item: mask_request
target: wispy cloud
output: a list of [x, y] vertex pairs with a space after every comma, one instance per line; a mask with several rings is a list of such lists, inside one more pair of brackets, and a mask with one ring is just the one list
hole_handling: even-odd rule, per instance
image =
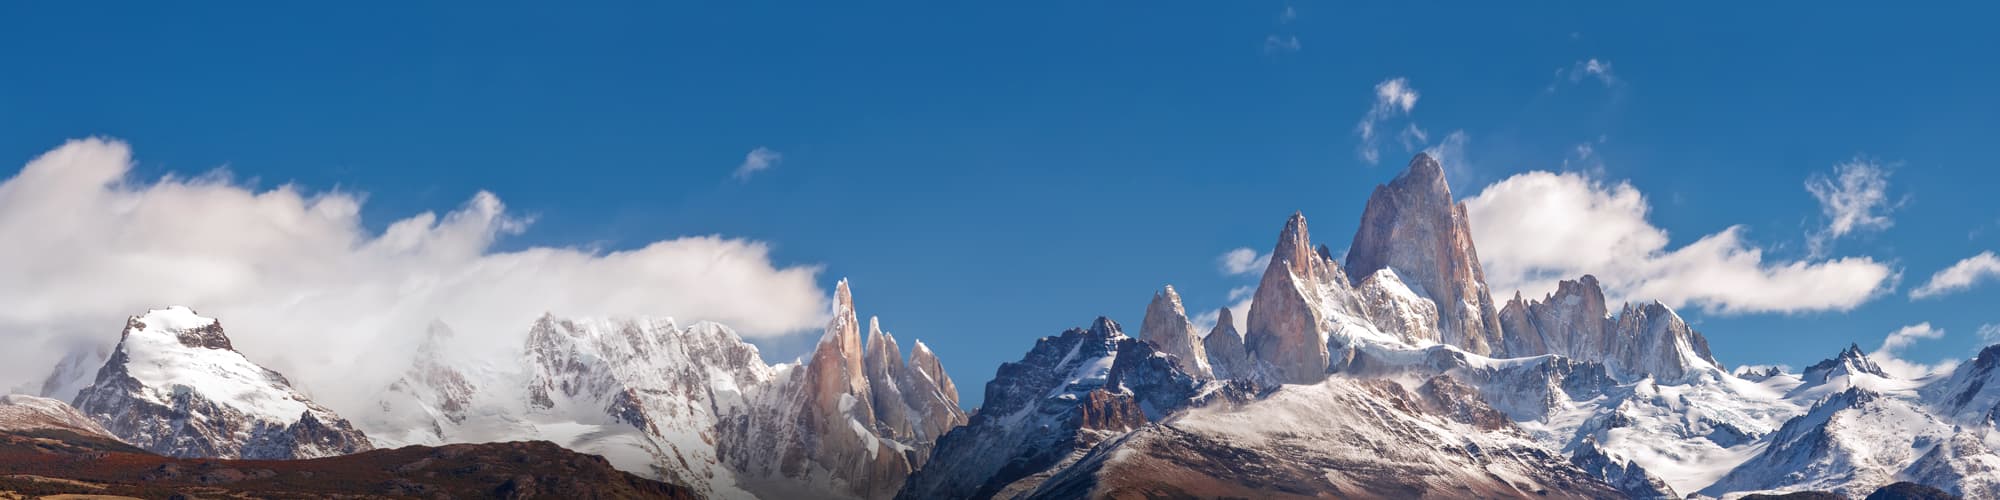
[[1612, 65], [1609, 61], [1596, 58], [1590, 58], [1578, 61], [1567, 67], [1560, 67], [1555, 70], [1555, 79], [1545, 90], [1552, 93], [1564, 82], [1573, 85], [1591, 81], [1597, 82], [1607, 88], [1616, 88], [1624, 83], [1613, 70]]
[[1808, 177], [1804, 187], [1818, 201], [1822, 213], [1827, 220], [1827, 225], [1808, 238], [1809, 249], [1815, 256], [1824, 254], [1832, 241], [1852, 233], [1884, 230], [1894, 225], [1889, 214], [1902, 205], [1900, 201], [1892, 202], [1888, 193], [1890, 172], [1875, 162], [1859, 157], [1835, 166], [1832, 176], [1818, 172]]
[[1273, 54], [1278, 53], [1299, 51], [1302, 47], [1301, 43], [1296, 35], [1285, 35], [1271, 34], [1266, 37], [1263, 48], [1264, 52]]
[[1891, 289], [1899, 273], [1869, 257], [1847, 257], [1838, 259], [1766, 262], [1762, 249], [1745, 240], [1743, 226], [1733, 226], [1678, 248], [1670, 248], [1667, 232], [1648, 221], [1651, 205], [1641, 191], [1626, 183], [1605, 184], [1580, 173], [1535, 172], [1522, 173], [1488, 186], [1477, 195], [1464, 200], [1486, 276], [1496, 294], [1521, 293], [1538, 296], [1554, 290], [1557, 281], [1592, 273], [1601, 279], [1613, 300], [1658, 300], [1673, 306], [1692, 305], [1720, 313], [1797, 312], [1851, 309]]
[[1936, 297], [1965, 290], [2000, 276], [2000, 259], [1990, 250], [1957, 262], [1951, 266], [1932, 275], [1929, 280], [1908, 294], [1912, 300]]
[[1419, 92], [1403, 77], [1396, 77], [1379, 82], [1374, 88], [1374, 100], [1369, 110], [1356, 125], [1355, 130], [1361, 141], [1356, 153], [1370, 165], [1379, 163], [1380, 155], [1379, 147], [1380, 135], [1377, 130], [1383, 122], [1399, 116], [1407, 116], [1413, 109], [1420, 96]]
[[2000, 324], [1983, 324], [1977, 329], [1977, 333], [1980, 337], [1983, 343], [1990, 345], [1996, 343], [2000, 343]]
[[750, 176], [756, 173], [773, 167], [782, 162], [783, 156], [780, 152], [760, 146], [747, 153], [744, 160], [735, 169], [732, 176], [739, 181], [747, 181]]
[[1285, 33], [1282, 27], [1291, 23], [1298, 18], [1298, 12], [1291, 6], [1286, 6], [1277, 17], [1278, 32], [1267, 35], [1263, 44], [1263, 53], [1270, 54], [1298, 52], [1302, 47], [1299, 37], [1294, 34]]

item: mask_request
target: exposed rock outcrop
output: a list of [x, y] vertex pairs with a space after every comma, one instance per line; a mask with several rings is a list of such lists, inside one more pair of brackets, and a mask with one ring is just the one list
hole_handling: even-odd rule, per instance
[[1489, 294], [1474, 246], [1464, 205], [1454, 202], [1440, 164], [1427, 154], [1417, 154], [1406, 171], [1387, 184], [1375, 187], [1345, 259], [1349, 274], [1365, 277], [1384, 269], [1393, 269], [1413, 287], [1421, 290], [1436, 304], [1441, 341], [1477, 354], [1501, 354], [1504, 344], [1497, 310]]
[[1175, 357], [1176, 362], [1183, 371], [1201, 378], [1213, 378], [1214, 374], [1203, 342], [1195, 326], [1188, 318], [1179, 295], [1169, 284], [1153, 297], [1146, 310], [1140, 332], [1140, 339], [1154, 343], [1161, 352]]
[[984, 404], [967, 425], [950, 431], [939, 443], [930, 464], [911, 477], [897, 498], [918, 499], [1012, 498], [1035, 490], [1044, 480], [1068, 467], [1091, 448], [1187, 407], [1221, 399], [1242, 398], [1249, 392], [1243, 385], [1218, 383], [1217, 390], [1201, 391], [1202, 383], [1148, 343], [1126, 336], [1116, 322], [1100, 317], [1087, 329], [1071, 329], [1057, 336], [1044, 337], [1019, 361], [1004, 363], [986, 387]]
[[1226, 307], [1219, 309], [1217, 323], [1203, 340], [1204, 349], [1208, 357], [1210, 367], [1215, 378], [1226, 380], [1246, 378], [1250, 376], [1254, 365], [1246, 349], [1243, 337], [1236, 329], [1232, 311]]
[[1621, 378], [1631, 380], [1650, 377], [1663, 381], [1678, 381], [1709, 367], [1720, 372], [1721, 366], [1709, 352], [1706, 339], [1670, 308], [1657, 302], [1637, 306], [1626, 305], [1615, 316], [1608, 314], [1604, 293], [1595, 276], [1585, 275], [1579, 279], [1560, 281], [1557, 291], [1539, 300], [1525, 300], [1517, 294], [1499, 314], [1506, 331], [1507, 351], [1517, 356], [1552, 354], [1579, 360], [1603, 363]]
[[1326, 253], [1313, 250], [1305, 218], [1301, 213], [1294, 213], [1282, 229], [1268, 266], [1254, 294], [1248, 316], [1244, 341], [1246, 349], [1257, 362], [1255, 376], [1267, 383], [1315, 383], [1325, 378], [1334, 357], [1330, 354], [1325, 333], [1336, 330], [1336, 310], [1352, 310], [1352, 291], [1345, 275]]

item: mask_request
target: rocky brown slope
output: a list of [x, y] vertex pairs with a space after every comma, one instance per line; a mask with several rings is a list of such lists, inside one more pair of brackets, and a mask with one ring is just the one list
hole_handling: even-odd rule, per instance
[[603, 458], [576, 453], [547, 442], [520, 442], [410, 447], [307, 460], [226, 460], [173, 458], [156, 455], [102, 435], [47, 429], [23, 431], [0, 431], [0, 493], [32, 497], [51, 495], [103, 495], [146, 498], [349, 498], [353, 499], [396, 498], [622, 499], [698, 499], [686, 488], [645, 479], [613, 469]]

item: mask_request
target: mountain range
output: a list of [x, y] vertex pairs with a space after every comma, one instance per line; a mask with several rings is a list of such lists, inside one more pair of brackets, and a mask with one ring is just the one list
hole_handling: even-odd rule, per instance
[[[431, 324], [411, 363], [371, 407], [330, 409], [233, 348], [219, 320], [174, 306], [129, 318], [111, 352], [80, 351], [56, 362], [40, 397], [0, 399], [0, 432], [44, 433], [169, 465], [212, 459], [330, 464], [348, 457], [417, 457], [469, 448], [555, 460], [621, 486], [602, 495], [687, 495], [711, 498], [1672, 498], [1820, 492], [1853, 498], [1926, 489], [1967, 498], [1999, 498], [2000, 345], [1947, 372], [1913, 379], [1891, 375], [1855, 346], [1797, 373], [1763, 368], [1728, 370], [1701, 333], [1661, 301], [1612, 304], [1596, 276], [1577, 276], [1541, 298], [1488, 290], [1464, 204], [1455, 202], [1438, 161], [1419, 154], [1399, 176], [1375, 188], [1344, 254], [1314, 242], [1303, 213], [1293, 213], [1280, 229], [1240, 332], [1229, 309], [1204, 333], [1170, 284], [1151, 296], [1135, 336], [1108, 316], [1033, 342], [1019, 360], [999, 366], [975, 410], [966, 411], [946, 364], [918, 340], [907, 350], [872, 317], [863, 329], [848, 282], [836, 284], [833, 314], [809, 356], [773, 365], [726, 325], [705, 322], [682, 326], [666, 318], [569, 318], [548, 314], [525, 326], [527, 340], [506, 359], [468, 357], [447, 347], [457, 334], [447, 323]], [[60, 478], [58, 473], [0, 459], [15, 473]], [[119, 485], [129, 472], [101, 471], [97, 484]], [[576, 491], [578, 485], [549, 483], [540, 496]], [[283, 476], [306, 465], [249, 467]], [[573, 450], [602, 459], [551, 458]]]

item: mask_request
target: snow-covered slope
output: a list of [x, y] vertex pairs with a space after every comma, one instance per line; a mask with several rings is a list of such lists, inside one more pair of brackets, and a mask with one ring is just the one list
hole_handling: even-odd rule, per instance
[[0, 431], [63, 430], [88, 435], [111, 437], [110, 432], [68, 404], [59, 400], [18, 394], [0, 396]]
[[1613, 498], [1621, 493], [1513, 430], [1503, 417], [1467, 394], [1456, 392], [1450, 377], [1438, 377], [1411, 391], [1392, 381], [1335, 376], [1317, 385], [1289, 385], [1257, 401], [1239, 405], [1214, 405], [1196, 409], [1098, 446], [1073, 466], [1043, 483], [1029, 498], [1549, 498]]
[[1817, 402], [1807, 413], [1789, 421], [1765, 441], [1763, 451], [1702, 492], [1713, 495], [1757, 490], [1786, 491], [1809, 490], [1830, 491], [1849, 496], [1861, 496], [1895, 481], [1896, 474], [1914, 462], [1920, 454], [1947, 438], [1951, 429], [1908, 400], [1876, 393], [1859, 387], [1853, 387]]
[[129, 319], [117, 348], [96, 375], [93, 385], [80, 391], [75, 406], [124, 441], [156, 453], [178, 457], [289, 459], [333, 456], [371, 449], [370, 441], [345, 420], [293, 389], [282, 375], [251, 362], [233, 349], [218, 320], [196, 315], [191, 309], [179, 306], [157, 310]]

